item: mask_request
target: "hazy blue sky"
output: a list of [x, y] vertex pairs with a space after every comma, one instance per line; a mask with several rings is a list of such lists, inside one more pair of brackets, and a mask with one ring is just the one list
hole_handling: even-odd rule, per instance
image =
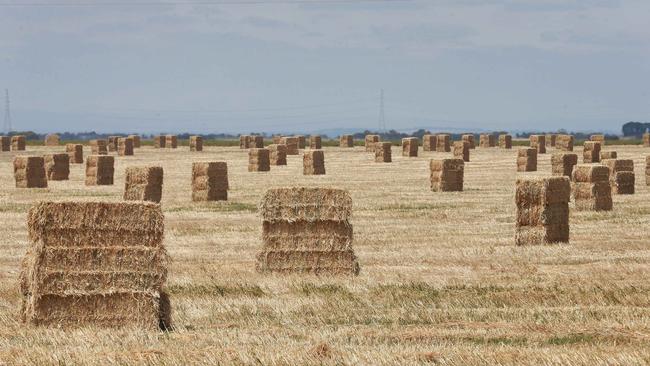
[[386, 127], [406, 130], [418, 127], [434, 129], [493, 130], [554, 129], [619, 131], [623, 121], [650, 121], [650, 0], [498, 0], [330, 1], [254, 0], [174, 1], [170, 3], [135, 0], [136, 5], [125, 5], [129, 1], [1, 0], [0, 5], [0, 88], [10, 89], [14, 128], [42, 131], [228, 132], [277, 131], [310, 131], [343, 128], [378, 128], [379, 89], [385, 89]]

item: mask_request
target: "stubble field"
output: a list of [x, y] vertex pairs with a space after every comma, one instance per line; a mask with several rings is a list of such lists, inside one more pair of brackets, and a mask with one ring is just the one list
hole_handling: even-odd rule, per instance
[[[0, 364], [281, 364], [420, 364], [467, 365], [490, 364], [605, 364], [638, 365], [650, 363], [650, 187], [645, 187], [644, 160], [650, 150], [637, 146], [607, 146], [622, 158], [635, 159], [636, 195], [615, 197], [613, 212], [571, 212], [571, 242], [567, 245], [520, 247], [514, 245], [514, 183], [517, 177], [550, 175], [550, 153], [539, 156], [538, 172], [516, 173], [516, 150], [482, 149], [471, 150], [471, 162], [465, 164], [465, 191], [460, 193], [430, 192], [428, 159], [452, 154], [423, 152], [416, 158], [401, 157], [401, 148], [393, 146], [393, 164], [378, 163], [359, 146], [353, 149], [325, 148], [326, 176], [302, 176], [302, 156], [289, 156], [287, 167], [274, 167], [267, 173], [247, 173], [247, 153], [235, 147], [206, 147], [204, 152], [191, 153], [186, 146], [176, 150], [136, 149], [136, 156], [116, 158], [115, 186], [84, 187], [84, 164], [71, 165], [70, 181], [49, 183], [48, 189], [15, 189], [11, 153], [0, 154]], [[125, 167], [157, 164], [164, 167], [163, 210], [165, 214], [165, 244], [172, 260], [167, 287], [173, 307], [173, 332], [92, 328], [64, 329], [31, 327], [20, 323], [19, 263], [27, 247], [26, 211], [39, 200], [122, 200]], [[261, 224], [256, 205], [267, 188], [302, 185], [349, 189], [353, 202], [354, 247], [362, 270], [358, 277], [328, 277], [260, 274], [255, 271], [255, 256], [261, 247]], [[195, 161], [227, 161], [231, 188], [228, 202], [192, 203], [190, 189], [191, 163]], [[27, 154], [41, 154], [64, 149], [28, 146]]]

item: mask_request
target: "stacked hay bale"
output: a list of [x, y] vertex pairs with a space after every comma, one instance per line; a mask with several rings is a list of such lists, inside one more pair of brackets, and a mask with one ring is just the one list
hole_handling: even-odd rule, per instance
[[199, 152], [203, 151], [203, 140], [202, 136], [190, 136], [189, 144], [190, 148], [190, 151], [195, 152]]
[[165, 148], [167, 148], [176, 149], [177, 147], [178, 139], [176, 135], [166, 135], [165, 138]]
[[317, 150], [322, 148], [322, 139], [320, 135], [311, 135], [310, 138], [310, 149], [315, 149]]
[[298, 148], [301, 149], [305, 149], [306, 147], [306, 139], [304, 135], [297, 135], [293, 137], [295, 137], [297, 138], [298, 144]]
[[95, 325], [115, 327], [135, 326], [151, 329], [170, 327], [171, 314], [169, 300], [163, 289], [167, 275], [168, 256], [163, 245], [164, 221], [160, 205], [141, 202], [106, 203], [102, 202], [41, 202], [30, 209], [28, 217], [30, 244], [21, 266], [20, 282], [23, 299], [21, 313], [22, 320], [33, 325], [74, 326]]
[[249, 135], [240, 135], [240, 149], [248, 149], [250, 144], [251, 136]]
[[437, 152], [451, 152], [451, 138], [449, 134], [438, 134], [437, 136], [436, 149]]
[[423, 137], [423, 151], [436, 151], [437, 137], [436, 135], [429, 134], [425, 134]]
[[59, 135], [55, 134], [49, 134], [47, 135], [46, 135], [44, 143], [45, 146], [58, 146], [60, 142], [60, 138]]
[[125, 188], [123, 198], [126, 201], [149, 201], [158, 203], [161, 202], [163, 181], [163, 168], [159, 166], [147, 166], [143, 167], [127, 167], [125, 174]]
[[432, 159], [430, 162], [430, 176], [431, 190], [438, 192], [459, 191], [463, 191], [464, 171], [464, 163], [462, 159]]
[[99, 139], [93, 139], [95, 140], [90, 140], [91, 152], [92, 155], [106, 155], [108, 154], [108, 150], [107, 146], [108, 144], [107, 140]]
[[388, 163], [392, 162], [392, 142], [378, 142], [375, 146], [375, 162], [381, 162]]
[[408, 137], [402, 139], [402, 156], [407, 157], [417, 157], [418, 153], [418, 139], [415, 137]]
[[166, 136], [164, 135], [159, 135], [154, 137], [154, 147], [157, 148], [165, 148], [166, 146]]
[[579, 164], [574, 167], [572, 174], [572, 190], [576, 209], [581, 210], [594, 210], [598, 211], [603, 210], [612, 210], [612, 205], [611, 188], [609, 180], [609, 168], [603, 165], [597, 164]]
[[605, 146], [605, 135], [603, 134], [596, 134], [590, 136], [590, 141], [599, 142], [600, 142], [601, 146]]
[[263, 136], [259, 135], [249, 136], [248, 147], [249, 148], [264, 148], [264, 140]]
[[537, 171], [537, 152], [538, 152], [536, 148], [528, 147], [530, 148], [521, 148], [518, 150], [517, 165], [517, 172], [526, 172]]
[[83, 162], [83, 145], [81, 144], [72, 144], [68, 143], [70, 144], [66, 144], [66, 152], [69, 156], [69, 162], [73, 164], [82, 164]]
[[375, 150], [375, 144], [379, 142], [381, 140], [380, 139], [379, 135], [366, 135], [365, 138], [365, 151], [368, 152], [374, 152]]
[[113, 152], [117, 151], [118, 147], [118, 141], [120, 137], [121, 136], [109, 136], [108, 141], [108, 150], [109, 152]]
[[585, 141], [583, 147], [583, 163], [587, 164], [590, 163], [596, 163], [600, 161], [601, 142], [592, 141]]
[[308, 150], [303, 152], [303, 175], [324, 175], [325, 173], [324, 154], [323, 150]]
[[227, 192], [229, 188], [227, 162], [195, 162], [192, 167], [192, 201], [212, 201], [227, 200]]
[[283, 137], [281, 140], [281, 144], [286, 146], [286, 154], [289, 155], [299, 155], [298, 140], [296, 137]]
[[574, 143], [574, 136], [570, 135], [562, 134], [563, 135], [558, 135], [556, 139], [556, 148], [562, 151], [573, 151]]
[[492, 134], [481, 134], [480, 137], [479, 143], [479, 147], [484, 148], [488, 148], [497, 146], [496, 145], [495, 136]]
[[461, 140], [469, 143], [470, 145], [469, 149], [475, 149], [475, 138], [474, 134], [464, 134], [461, 136]]
[[530, 147], [536, 149], [538, 154], [545, 154], [546, 152], [546, 148], [545, 135], [530, 135], [529, 138], [530, 143]]
[[564, 176], [571, 177], [572, 172], [574, 167], [578, 162], [578, 158], [577, 154], [571, 153], [554, 153], [551, 158], [552, 174], [556, 176]]
[[133, 141], [133, 147], [136, 148], [141, 148], [141, 139], [140, 135], [128, 135], [127, 137], [132, 139]]
[[516, 245], [531, 245], [569, 242], [569, 204], [571, 188], [568, 177], [551, 177], [540, 179], [518, 179], [516, 183], [516, 192], [515, 196], [516, 208], [516, 226], [515, 241]]
[[11, 137], [7, 136], [0, 136], [0, 151], [5, 152], [10, 151], [11, 149]]
[[280, 166], [283, 165], [287, 165], [287, 149], [286, 145], [280, 144], [272, 144], [267, 147], [270, 153], [270, 165]]
[[256, 270], [260, 272], [334, 274], [358, 275], [360, 268], [352, 247], [353, 229], [349, 220], [351, 215], [352, 201], [347, 191], [337, 189], [315, 188], [283, 188], [268, 190], [261, 201], [259, 210], [263, 221], [263, 230], [262, 234], [263, 246], [262, 250], [257, 256]]
[[273, 135], [272, 138], [273, 144], [281, 144], [282, 136], [280, 135]]
[[119, 137], [121, 138], [118, 138], [118, 155], [121, 156], [134, 156], [133, 140], [130, 138]]
[[643, 146], [646, 147], [650, 147], [650, 133], [647, 132], [643, 134]]
[[606, 159], [617, 159], [617, 152], [615, 151], [601, 151], [600, 154], [600, 160], [602, 161]]
[[609, 168], [609, 179], [612, 189], [611, 194], [635, 194], [635, 184], [634, 161], [631, 159], [607, 159], [602, 161], [602, 164]]
[[114, 169], [114, 157], [106, 155], [91, 155], [86, 160], [86, 170], [85, 185], [89, 186], [98, 185], [113, 185]]
[[339, 138], [339, 146], [343, 148], [353, 148], [354, 146], [354, 142], [353, 135], [341, 135]]
[[500, 135], [499, 136], [499, 147], [503, 149], [512, 149], [512, 136], [508, 134], [502, 134]]
[[21, 135], [16, 135], [11, 137], [11, 150], [14, 151], [24, 151], [26, 147], [26, 140], [25, 136]]
[[14, 173], [16, 188], [47, 188], [47, 180], [45, 168], [44, 158], [35, 156], [16, 156], [13, 161], [14, 169]]
[[249, 157], [248, 172], [261, 172], [270, 171], [270, 151], [265, 148], [250, 148], [249, 151]]
[[47, 180], [68, 180], [70, 171], [70, 156], [66, 153], [60, 153], [56, 154], [50, 154], [44, 155], [44, 159], [45, 169]]
[[557, 134], [546, 134], [546, 139], [545, 137], [547, 147], [555, 147], [556, 144]]
[[469, 162], [470, 156], [470, 146], [469, 142], [465, 141], [455, 141], [454, 143], [454, 147], [453, 152], [454, 158], [461, 159], [465, 162]]

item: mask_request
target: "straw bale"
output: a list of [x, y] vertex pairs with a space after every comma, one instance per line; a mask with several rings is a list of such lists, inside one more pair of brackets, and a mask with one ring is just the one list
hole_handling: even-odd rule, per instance
[[392, 162], [392, 142], [379, 142], [375, 144], [375, 162], [379, 162], [388, 163]]
[[324, 154], [323, 150], [308, 150], [303, 153], [303, 175], [324, 175], [326, 171], [325, 172]]
[[423, 151], [436, 151], [437, 140], [437, 136], [435, 135], [429, 134], [425, 134], [423, 137]]
[[48, 154], [44, 156], [44, 161], [47, 180], [68, 180], [70, 171], [70, 156], [66, 153], [60, 153], [58, 154]]
[[365, 138], [365, 151], [368, 152], [374, 152], [375, 150], [375, 144], [379, 142], [380, 140], [380, 136], [378, 135], [366, 135]]
[[601, 161], [605, 160], [606, 159], [617, 159], [617, 152], [615, 151], [601, 151], [600, 153], [600, 157]]
[[455, 191], [463, 191], [464, 173], [464, 163], [463, 159], [432, 159], [430, 162], [430, 176], [431, 190], [436, 192]]
[[[418, 153], [418, 139], [415, 137], [408, 137], [402, 139], [402, 156], [407, 157], [417, 157]], [[375, 144], [375, 149], [377, 146], [377, 144]]]
[[163, 181], [163, 168], [159, 166], [146, 166], [142, 167], [127, 167], [125, 174], [125, 187], [123, 199], [126, 201], [149, 201], [158, 203], [161, 202]]
[[306, 139], [304, 135], [296, 135], [293, 137], [296, 137], [298, 142], [298, 148], [301, 149], [305, 149], [306, 147]]
[[555, 147], [556, 144], [557, 134], [546, 134], [546, 146]]
[[579, 164], [574, 167], [572, 174], [572, 191], [576, 209], [581, 210], [612, 210], [611, 186], [609, 180], [609, 168], [603, 165], [597, 164]]
[[286, 154], [289, 155], [299, 155], [298, 140], [296, 137], [283, 137], [280, 143], [286, 146]]
[[281, 144], [282, 136], [278, 135], [274, 135], [273, 137], [272, 135], [273, 144]]
[[165, 148], [177, 149], [178, 139], [176, 135], [175, 135], [166, 135], [165, 138]]
[[451, 139], [450, 135], [446, 134], [438, 134], [437, 136], [436, 149], [437, 152], [451, 152]]
[[250, 144], [251, 138], [251, 136], [249, 135], [240, 135], [240, 149], [248, 149]]
[[60, 138], [58, 134], [49, 134], [45, 136], [44, 145], [47, 146], [58, 146], [60, 142]]
[[575, 136], [571, 135], [562, 134], [557, 136], [556, 141], [556, 148], [562, 151], [573, 151], [574, 143], [574, 137]]
[[480, 136], [479, 143], [479, 147], [484, 148], [488, 148], [497, 146], [496, 145], [495, 136], [492, 134], [481, 134]]
[[601, 142], [593, 141], [585, 141], [583, 147], [583, 163], [587, 164], [590, 163], [596, 163], [600, 161]]
[[248, 148], [264, 148], [264, 140], [263, 136], [259, 135], [255, 135], [253, 136], [249, 136], [248, 144]]
[[601, 143], [601, 146], [605, 146], [606, 142], [605, 144], [606, 138], [605, 140], [605, 135], [601, 134], [595, 134], [590, 136], [590, 141], [599, 142]]
[[530, 147], [533, 148], [537, 149], [538, 154], [545, 154], [546, 152], [546, 141], [545, 143], [546, 136], [544, 135], [530, 135], [529, 137], [530, 143]]
[[468, 142], [470, 145], [470, 149], [474, 149], [476, 148], [475, 143], [475, 138], [474, 134], [464, 134], [461, 136], [461, 140], [464, 141]]
[[270, 165], [280, 166], [281, 165], [287, 165], [287, 149], [286, 145], [280, 144], [272, 144], [266, 147], [270, 153]]
[[453, 152], [454, 158], [462, 159], [465, 163], [470, 161], [470, 146], [469, 142], [465, 141], [455, 141], [454, 144]]
[[113, 185], [114, 169], [114, 157], [106, 155], [91, 155], [86, 160], [86, 172], [85, 183], [87, 186], [98, 185]]
[[140, 135], [135, 135], [135, 134], [133, 135], [128, 135], [127, 137], [132, 139], [133, 141], [133, 147], [136, 148], [141, 148], [141, 139]]
[[229, 188], [227, 162], [195, 162], [192, 166], [192, 201], [208, 201], [227, 200], [227, 192]]
[[7, 136], [0, 136], [0, 151], [4, 152], [12, 150], [11, 149], [11, 137]]
[[121, 156], [134, 156], [133, 140], [130, 138], [119, 137], [121, 138], [118, 138], [118, 155]]
[[109, 136], [108, 141], [108, 150], [109, 152], [113, 152], [117, 151], [118, 147], [118, 141], [120, 137], [121, 136]]
[[24, 135], [16, 135], [11, 137], [11, 150], [14, 151], [24, 151], [26, 148], [26, 139]]
[[556, 176], [564, 176], [571, 177], [571, 175], [573, 168], [578, 162], [578, 158], [577, 154], [571, 153], [554, 153], [551, 158], [552, 174]]
[[154, 137], [154, 147], [157, 148], [165, 148], [166, 146], [166, 136], [164, 135], [159, 135]]
[[200, 152], [203, 151], [203, 140], [202, 136], [190, 136], [189, 145], [190, 147], [190, 151], [196, 152]]
[[101, 139], [93, 139], [95, 140], [90, 140], [91, 152], [92, 155], [106, 155], [108, 154], [108, 150], [107, 146], [108, 144], [107, 140]]
[[270, 151], [265, 148], [250, 148], [249, 151], [249, 157], [248, 172], [261, 172], [270, 171]]
[[517, 179], [515, 199], [516, 207], [516, 224], [515, 241], [516, 245], [532, 245], [558, 243], [569, 243], [569, 205], [571, 186], [568, 177], [551, 177], [539, 179]]
[[354, 140], [353, 135], [341, 135], [339, 138], [339, 146], [343, 148], [353, 148], [354, 146]]
[[334, 221], [330, 220], [308, 221], [299, 220], [293, 222], [285, 221], [263, 222], [262, 238], [266, 249], [273, 250], [308, 250], [316, 248], [320, 250], [347, 250], [352, 249], [353, 228], [348, 221]]
[[609, 179], [609, 168], [603, 165], [599, 164], [577, 164], [574, 168], [572, 174], [572, 181], [575, 182], [587, 183], [600, 182], [607, 182]]
[[298, 188], [281, 188], [268, 190], [263, 197], [260, 203], [259, 208], [263, 221], [275, 222], [276, 221], [285, 221], [289, 222], [300, 221], [307, 221], [311, 222], [320, 221], [346, 221], [350, 219], [352, 208], [352, 199], [347, 191], [338, 189], [314, 188], [296, 187]]
[[512, 149], [512, 136], [508, 134], [502, 134], [500, 135], [499, 136], [499, 147], [503, 149]]
[[647, 132], [643, 134], [643, 146], [646, 147], [650, 147], [650, 133]]
[[23, 321], [36, 325], [74, 326], [87, 325], [117, 326], [134, 325], [151, 329], [170, 326], [170, 302], [163, 289], [167, 275], [168, 257], [162, 243], [164, 230], [163, 216], [159, 205], [150, 203], [138, 202], [107, 203], [103, 202], [42, 202], [32, 207], [28, 215], [29, 238], [31, 242], [21, 266], [20, 282], [23, 299], [21, 314]]
[[43, 157], [31, 156], [16, 156], [13, 161], [14, 169], [14, 175], [16, 188], [47, 188], [47, 178], [45, 168], [45, 162]]
[[631, 159], [606, 159], [602, 160], [602, 164], [608, 167], [609, 171], [609, 179], [612, 190], [612, 194], [634, 194], [635, 190], [634, 183], [635, 183], [634, 166], [634, 161]]
[[322, 140], [320, 135], [311, 135], [310, 138], [310, 149], [315, 149], [317, 150], [322, 148]]
[[69, 156], [69, 162], [72, 164], [81, 164], [84, 162], [83, 155], [83, 145], [81, 144], [72, 144], [68, 143], [70, 144], [66, 144], [66, 152]]
[[527, 148], [522, 148], [518, 149], [517, 164], [517, 171], [522, 172], [526, 172], [537, 171], [537, 157], [538, 149], [531, 147]]

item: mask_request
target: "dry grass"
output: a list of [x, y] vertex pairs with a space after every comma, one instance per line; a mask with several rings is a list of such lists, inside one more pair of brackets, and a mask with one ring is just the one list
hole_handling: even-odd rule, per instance
[[[635, 195], [615, 195], [613, 212], [571, 211], [571, 232], [569, 245], [518, 247], [514, 245], [515, 216], [514, 191], [516, 178], [550, 176], [550, 154], [540, 155], [537, 172], [516, 173], [516, 150], [476, 149], [465, 167], [465, 192], [431, 193], [429, 186], [429, 158], [451, 158], [451, 153], [421, 152], [417, 158], [404, 158], [394, 146], [393, 164], [379, 164], [362, 148], [325, 148], [327, 175], [302, 176], [302, 156], [288, 156], [288, 167], [273, 167], [269, 173], [247, 173], [248, 151], [236, 148], [206, 147], [203, 153], [190, 153], [188, 148], [169, 150], [143, 147], [133, 157], [116, 158], [115, 185], [84, 187], [84, 165], [71, 165], [70, 181], [52, 181], [47, 189], [22, 190], [13, 188], [12, 153], [0, 153], [0, 219], [3, 237], [0, 247], [0, 364], [291, 364], [432, 364], [455, 365], [511, 364], [603, 364], [638, 365], [650, 363], [650, 284], [649, 210], [650, 188], [637, 178]], [[69, 330], [33, 328], [19, 322], [20, 298], [18, 286], [19, 263], [27, 247], [26, 209], [35, 201], [46, 199], [121, 201], [126, 166], [160, 165], [165, 172], [162, 203], [166, 218], [166, 246], [172, 259], [168, 281], [176, 330], [168, 333], [129, 329], [78, 328]], [[261, 220], [254, 209], [266, 188], [290, 185], [325, 186], [349, 190], [353, 200], [354, 250], [359, 259], [361, 274], [355, 278], [257, 274], [254, 255], [261, 249]], [[205, 160], [210, 155], [228, 163], [230, 185], [229, 202], [191, 202], [191, 162]], [[634, 159], [637, 176], [644, 176], [644, 157], [650, 150], [631, 146], [616, 146], [620, 159]], [[29, 146], [28, 154], [54, 153], [57, 149]]]

